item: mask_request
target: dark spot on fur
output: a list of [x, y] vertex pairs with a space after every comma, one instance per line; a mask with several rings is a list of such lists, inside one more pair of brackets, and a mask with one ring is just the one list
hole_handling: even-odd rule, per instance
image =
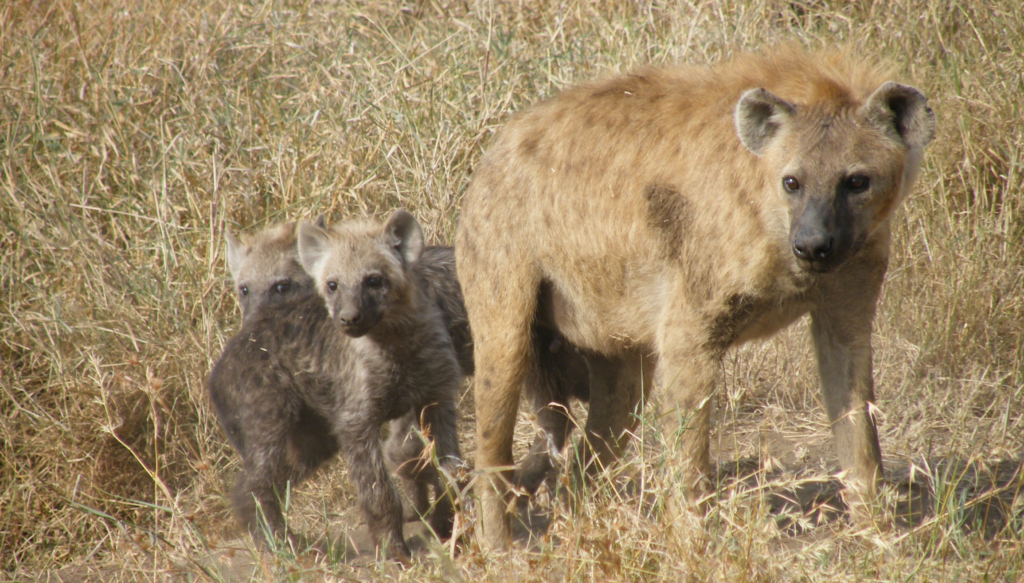
[[648, 184], [644, 190], [644, 197], [648, 202], [647, 212], [648, 226], [659, 235], [664, 244], [665, 256], [669, 258], [678, 258], [687, 221], [688, 223], [687, 201], [672, 185], [658, 184]]
[[472, 239], [464, 237], [459, 241], [466, 258], [473, 262], [477, 262], [478, 255], [476, 246]]
[[527, 157], [532, 157], [536, 156], [540, 140], [540, 136], [535, 134], [528, 137], [520, 143], [520, 150], [521, 154]]
[[734, 294], [727, 299], [725, 305], [711, 321], [708, 327], [708, 344], [718, 349], [723, 350], [731, 345], [756, 315], [763, 311], [763, 302], [754, 297], [740, 294]]

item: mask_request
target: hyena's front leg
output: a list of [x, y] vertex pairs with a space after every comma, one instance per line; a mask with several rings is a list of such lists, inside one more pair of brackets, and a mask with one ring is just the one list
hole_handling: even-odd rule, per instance
[[362, 414], [347, 416], [342, 422], [341, 441], [344, 454], [349, 466], [349, 474], [356, 486], [359, 501], [372, 539], [377, 547], [387, 556], [404, 560], [412, 556], [404, 540], [402, 529], [403, 518], [400, 498], [389, 476], [380, 443], [379, 426], [372, 415], [367, 415], [365, 409], [355, 408]]
[[683, 471], [685, 505], [695, 511], [703, 511], [703, 498], [710, 492], [715, 477], [711, 475], [710, 456], [710, 420], [711, 402], [721, 357], [725, 349], [724, 343], [707, 335], [705, 328], [683, 317], [684, 310], [675, 310], [676, 318], [671, 318], [664, 324], [660, 334], [657, 379], [659, 388], [664, 394], [661, 413], [663, 434], [668, 450], [677, 452]]
[[822, 395], [832, 428], [841, 467], [846, 473], [846, 486], [845, 498], [855, 519], [864, 520], [870, 517], [878, 486], [882, 478], [882, 463], [876, 427], [871, 408], [874, 403], [871, 345], [871, 320], [873, 313], [873, 302], [870, 307], [864, 306], [858, 311], [824, 309], [812, 312], [811, 329], [818, 364]]
[[415, 433], [419, 421], [417, 411], [411, 410], [400, 418], [392, 421], [389, 426], [390, 434], [385, 444], [385, 453], [388, 464], [392, 471], [401, 478], [407, 494], [411, 499], [415, 513], [410, 519], [426, 515], [430, 508], [429, 489], [436, 479], [436, 472], [427, 460], [421, 459], [424, 448], [420, 436]]

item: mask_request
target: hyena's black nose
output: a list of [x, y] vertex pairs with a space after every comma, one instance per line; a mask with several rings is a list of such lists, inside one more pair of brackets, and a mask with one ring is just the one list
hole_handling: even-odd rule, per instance
[[835, 248], [835, 237], [825, 233], [819, 233], [812, 235], [799, 235], [794, 239], [793, 246], [793, 252], [799, 259], [807, 261], [822, 261], [828, 258], [833, 252]]

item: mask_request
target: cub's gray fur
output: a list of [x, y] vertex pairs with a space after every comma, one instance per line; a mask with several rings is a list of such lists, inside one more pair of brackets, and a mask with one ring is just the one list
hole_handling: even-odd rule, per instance
[[[235, 289], [244, 320], [265, 306], [281, 304], [299, 298], [315, 294], [314, 283], [299, 262], [296, 240], [297, 222], [291, 221], [276, 225], [242, 239], [227, 230], [226, 235], [228, 265], [235, 285]], [[320, 215], [315, 222], [322, 227], [326, 225], [324, 217]]]
[[[228, 264], [234, 280], [236, 294], [245, 321], [267, 306], [275, 306], [316, 295], [313, 279], [300, 264], [297, 241], [297, 221], [292, 221], [272, 226], [243, 238], [226, 232]], [[473, 373], [472, 342], [455, 268], [453, 250], [449, 247], [427, 247], [414, 268], [422, 274], [425, 285], [424, 292], [440, 309], [464, 374], [468, 376]], [[422, 459], [423, 443], [414, 430], [417, 424], [415, 412], [411, 411], [406, 416], [392, 422], [385, 451], [389, 467], [401, 477], [418, 515], [426, 515], [430, 508], [429, 490], [437, 478], [430, 465], [424, 465]], [[326, 218], [321, 214], [313, 224], [326, 229]], [[309, 453], [315, 458], [319, 455], [315, 449]], [[322, 439], [334, 439], [329, 434]]]
[[[571, 397], [586, 401], [589, 397], [589, 377], [586, 362], [577, 349], [566, 342], [545, 319], [543, 313], [533, 328], [534, 347], [541, 365], [527, 391], [527, 395], [536, 413], [538, 424], [544, 431], [514, 474], [513, 481], [517, 487], [532, 493], [550, 473], [552, 467], [550, 452], [564, 447], [573, 427], [567, 414]], [[297, 221], [275, 225], [244, 239], [227, 232], [227, 257], [244, 320], [264, 306], [280, 304], [316, 293], [312, 277], [306, 273], [299, 261], [297, 242]], [[451, 247], [432, 246], [425, 248], [415, 268], [422, 274], [425, 285], [424, 292], [440, 309], [462, 370], [466, 376], [473, 376], [473, 343]], [[422, 442], [411, 431], [416, 421], [412, 412], [393, 422], [385, 449], [389, 465], [401, 477], [418, 513], [423, 515], [429, 507], [428, 489], [434, 478], [417, 463], [422, 452]], [[327, 226], [322, 214], [313, 222], [322, 228]]]
[[[307, 294], [284, 303], [267, 303], [245, 315], [242, 330], [229, 341], [208, 379], [208, 388], [225, 432], [243, 460], [243, 469], [232, 500], [237, 516], [258, 542], [263, 539], [257, 519], [257, 501], [274, 535], [287, 533], [279, 502], [289, 479], [295, 485], [340, 450], [345, 454], [373, 540], [391, 556], [407, 557], [409, 553], [402, 536], [402, 508], [385, 466], [379, 435], [381, 423], [411, 415], [410, 427], [423, 420], [423, 432], [434, 439], [434, 450], [442, 468], [452, 470], [461, 463], [457, 441], [455, 401], [462, 373], [439, 309], [425, 294], [426, 282], [416, 263], [423, 249], [422, 232], [412, 215], [398, 210], [384, 227], [368, 222], [345, 223], [330, 230], [306, 222], [298, 227], [300, 253], [307, 273], [314, 273], [324, 297]], [[450, 534], [452, 513], [450, 496], [435, 473], [432, 477], [437, 501], [431, 524], [440, 537]]]

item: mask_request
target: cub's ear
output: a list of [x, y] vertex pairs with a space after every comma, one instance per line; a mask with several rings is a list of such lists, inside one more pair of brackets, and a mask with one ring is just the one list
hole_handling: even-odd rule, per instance
[[928, 105], [927, 98], [916, 88], [891, 82], [887, 82], [882, 85], [869, 97], [862, 110], [865, 117], [897, 141], [903, 143], [908, 149], [917, 150], [925, 148], [934, 138], [936, 127], [935, 114]]
[[330, 237], [326, 229], [315, 223], [310, 223], [303, 220], [298, 226], [297, 243], [300, 262], [304, 270], [315, 279], [318, 275], [320, 265], [327, 255]]
[[776, 135], [781, 127], [794, 115], [796, 110], [795, 106], [762, 88], [747, 90], [741, 97], [737, 103], [734, 114], [734, 123], [736, 131], [741, 142], [746, 148], [756, 155], [763, 154], [767, 146]]
[[424, 247], [424, 238], [421, 227], [413, 215], [403, 209], [398, 209], [393, 213], [384, 226], [383, 233], [386, 241], [399, 255], [408, 266], [418, 261]]
[[225, 230], [225, 237], [227, 245], [227, 260], [230, 272], [235, 283], [239, 281], [240, 272], [245, 259], [251, 251], [249, 247], [245, 245], [229, 230]]
[[312, 224], [318, 227], [325, 230], [327, 229], [326, 216], [325, 214], [320, 214], [314, 220]]

